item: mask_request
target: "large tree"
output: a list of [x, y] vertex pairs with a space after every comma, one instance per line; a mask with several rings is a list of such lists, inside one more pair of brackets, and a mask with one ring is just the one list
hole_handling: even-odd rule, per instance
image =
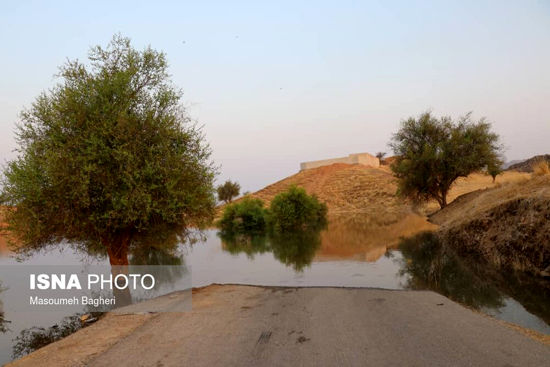
[[436, 199], [442, 209], [447, 205], [447, 195], [452, 185], [457, 178], [466, 176], [475, 171], [490, 167], [501, 166], [500, 156], [501, 148], [498, 135], [491, 131], [491, 125], [482, 119], [474, 123], [471, 118], [471, 114], [467, 114], [455, 122], [449, 117], [437, 118], [428, 112], [422, 114], [417, 118], [412, 117], [402, 122], [400, 130], [394, 136], [390, 144], [398, 158], [391, 166], [395, 175], [399, 180], [399, 193], [417, 200], [423, 200]]
[[215, 203], [213, 181], [216, 171], [210, 160], [210, 149], [205, 142], [200, 129], [186, 114], [181, 104], [181, 91], [172, 84], [168, 75], [165, 55], [148, 47], [141, 51], [133, 48], [128, 38], [116, 35], [106, 48], [97, 46], [90, 49], [88, 64], [70, 60], [62, 66], [58, 75], [60, 82], [50, 90], [41, 94], [30, 107], [22, 112], [18, 131], [19, 155], [5, 168], [1, 201], [9, 208], [6, 219], [22, 250], [33, 250], [64, 240], [90, 248], [102, 247], [107, 251], [112, 265], [128, 265], [128, 251], [155, 236], [171, 231], [185, 238], [190, 226], [202, 226], [211, 220]]

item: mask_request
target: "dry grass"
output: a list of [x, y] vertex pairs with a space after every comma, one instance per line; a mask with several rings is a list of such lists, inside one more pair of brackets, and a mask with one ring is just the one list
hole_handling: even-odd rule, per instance
[[[550, 175], [534, 177], [530, 179], [523, 177], [514, 181], [504, 182], [497, 186], [483, 190], [471, 192], [459, 198], [443, 210], [434, 214], [430, 219], [434, 223], [444, 226], [453, 226], [465, 221], [468, 221], [487, 211], [492, 208], [512, 200], [532, 197], [543, 198], [550, 198]], [[514, 173], [521, 174], [519, 172]]]
[[[494, 183], [491, 176], [483, 173], [473, 173], [467, 177], [462, 177], [456, 180], [451, 189], [448, 195], [448, 203], [453, 202], [458, 197], [465, 194], [479, 190], [502, 187], [511, 184], [526, 182], [531, 178], [531, 174], [523, 172], [511, 171], [506, 171], [496, 177], [496, 179]], [[421, 208], [421, 212], [428, 214], [434, 213], [439, 210], [439, 206], [436, 201], [432, 201], [425, 205]]]
[[532, 169], [533, 167], [533, 175], [535, 176], [539, 176], [550, 175], [550, 168], [547, 161], [546, 160], [542, 160], [533, 164]]

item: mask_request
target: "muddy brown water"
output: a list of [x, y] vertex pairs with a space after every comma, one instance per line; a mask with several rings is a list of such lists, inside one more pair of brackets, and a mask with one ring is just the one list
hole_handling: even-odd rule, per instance
[[[166, 253], [157, 249], [152, 252], [134, 254], [130, 261], [143, 263], [153, 261], [159, 264], [176, 264], [191, 270], [193, 287], [200, 287], [215, 283], [305, 287], [310, 286], [356, 287], [392, 289], [430, 289], [477, 310], [493, 316], [550, 335], [550, 287], [547, 282], [507, 273], [498, 272], [457, 256], [448, 249], [443, 248], [430, 234], [417, 234], [434, 228], [422, 218], [412, 216], [391, 224], [378, 224], [375, 218], [350, 218], [332, 221], [327, 229], [320, 232], [271, 238], [260, 236], [222, 236], [215, 230], [206, 231], [204, 240], [193, 244], [180, 244], [175, 252]], [[58, 331], [64, 317], [70, 316], [57, 311], [29, 314], [18, 312], [6, 312], [0, 322], [0, 365], [13, 359], [15, 350], [30, 352], [37, 340], [29, 330], [40, 326], [49, 331], [56, 324]], [[108, 264], [108, 260], [100, 255], [92, 255], [63, 245], [18, 260], [13, 253], [0, 252], [0, 266], [10, 264], [44, 264], [55, 265]], [[3, 288], [10, 287], [10, 279], [0, 279]], [[9, 303], [10, 299], [4, 299], [0, 291], [0, 302]], [[27, 337], [17, 339], [25, 329]], [[399, 240], [405, 236], [409, 240]]]

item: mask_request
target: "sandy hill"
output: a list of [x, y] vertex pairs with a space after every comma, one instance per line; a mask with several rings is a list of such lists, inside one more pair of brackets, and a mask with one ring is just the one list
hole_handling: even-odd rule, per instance
[[541, 155], [535, 156], [526, 160], [521, 161], [518, 163], [510, 165], [507, 169], [508, 170], [514, 170], [520, 172], [533, 172], [533, 168], [535, 164], [541, 161], [546, 161], [550, 164], [550, 154], [545, 154], [547, 155]]
[[[292, 184], [304, 187], [309, 194], [315, 194], [323, 202], [327, 203], [330, 215], [367, 214], [375, 215], [383, 223], [392, 223], [401, 218], [404, 213], [410, 213], [412, 209], [412, 204], [396, 196], [397, 184], [388, 165], [384, 165], [379, 168], [374, 168], [366, 166], [337, 163], [332, 165], [302, 171], [270, 185], [250, 195], [265, 200], [267, 206], [275, 195], [285, 190]], [[459, 178], [453, 186], [447, 200], [450, 202], [460, 195], [480, 189], [490, 188], [507, 183], [522, 181], [530, 177], [530, 174], [513, 171], [507, 171], [497, 177], [497, 181], [493, 182], [491, 177], [482, 173], [474, 173], [464, 178]], [[440, 208], [435, 201], [416, 209], [420, 212], [433, 213]]]
[[380, 222], [385, 223], [393, 222], [404, 213], [410, 212], [410, 205], [395, 195], [397, 187], [396, 182], [388, 167], [373, 168], [368, 166], [337, 163], [327, 166], [302, 171], [266, 187], [250, 195], [264, 200], [267, 204], [279, 193], [285, 190], [291, 185], [301, 186], [310, 194], [314, 194], [329, 207], [329, 215], [350, 214], [376, 214]]

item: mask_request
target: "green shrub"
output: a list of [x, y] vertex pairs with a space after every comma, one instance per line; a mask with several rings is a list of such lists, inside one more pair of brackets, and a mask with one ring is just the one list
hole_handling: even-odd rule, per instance
[[224, 210], [223, 215], [218, 224], [222, 231], [227, 232], [239, 233], [248, 232], [260, 232], [266, 230], [266, 211], [262, 200], [250, 197], [246, 197], [239, 202], [227, 205]]
[[292, 185], [288, 190], [279, 194], [272, 200], [269, 213], [269, 223], [273, 230], [277, 232], [284, 231], [290, 231], [310, 229], [323, 227], [326, 223], [327, 206], [323, 203], [320, 203], [316, 197], [308, 195], [304, 189]]

